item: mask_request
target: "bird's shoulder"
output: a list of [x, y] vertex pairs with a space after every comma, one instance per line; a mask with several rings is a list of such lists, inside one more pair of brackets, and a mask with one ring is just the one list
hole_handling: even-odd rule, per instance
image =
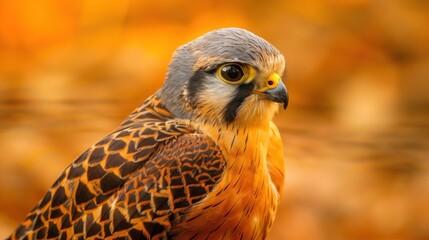
[[[158, 147], [156, 151], [145, 164], [143, 171], [138, 171], [118, 190], [113, 206], [107, 202], [103, 207], [110, 208], [109, 212], [116, 211], [122, 220], [121, 223], [130, 226], [124, 234], [117, 232], [115, 236], [126, 236], [149, 239], [170, 237], [170, 230], [184, 219], [191, 207], [204, 199], [213, 189], [221, 179], [226, 163], [221, 151], [213, 141], [205, 135], [196, 133], [192, 134], [185, 134], [168, 140]], [[131, 224], [136, 219], [143, 224], [135, 225]]]
[[[84, 237], [93, 236], [108, 236], [114, 233], [130, 236], [136, 233], [154, 235], [159, 230], [164, 234], [178, 218], [179, 213], [205, 196], [213, 187], [221, 176], [225, 163], [221, 151], [210, 138], [197, 132], [190, 120], [175, 119], [155, 96], [146, 101], [135, 111], [114, 131], [93, 145], [68, 166], [42, 199], [28, 215], [26, 219], [17, 229], [11, 238], [29, 235], [40, 237], [58, 237], [71, 235]], [[132, 222], [137, 218], [146, 223], [136, 226]], [[153, 222], [155, 218], [159, 218], [157, 225]], [[159, 225], [162, 218], [165, 224]]]

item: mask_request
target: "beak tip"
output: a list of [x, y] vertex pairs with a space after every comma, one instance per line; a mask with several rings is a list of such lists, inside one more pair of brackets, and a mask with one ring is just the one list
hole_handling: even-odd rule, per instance
[[286, 110], [288, 106], [289, 100], [287, 95], [283, 100], [283, 109]]

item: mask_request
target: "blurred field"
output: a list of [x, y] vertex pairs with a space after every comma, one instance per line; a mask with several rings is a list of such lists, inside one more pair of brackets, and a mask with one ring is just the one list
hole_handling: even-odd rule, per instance
[[429, 34], [427, 30], [429, 3], [423, 0], [402, 1], [334, 0], [289, 2], [285, 1], [215, 1], [201, 2], [178, 0], [153, 2], [132, 0], [116, 1], [43, 1], [0, 1], [0, 238], [5, 237], [25, 216], [69, 163], [89, 146], [111, 131], [140, 103], [160, 87], [172, 52], [180, 45], [210, 30], [222, 27], [234, 26], [246, 28], [270, 41], [285, 55], [287, 62], [286, 84], [291, 95], [290, 108], [280, 113], [276, 121], [281, 130], [285, 145], [287, 166], [285, 195], [270, 239], [300, 240], [351, 239], [429, 239]]

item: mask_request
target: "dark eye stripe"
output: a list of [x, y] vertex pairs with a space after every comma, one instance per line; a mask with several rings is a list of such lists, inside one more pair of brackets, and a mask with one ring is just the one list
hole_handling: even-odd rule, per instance
[[211, 66], [203, 70], [205, 72], [209, 74], [213, 74], [217, 72], [216, 71], [220, 65], [214, 65], [212, 66]]
[[230, 123], [234, 121], [236, 119], [239, 109], [244, 101], [251, 93], [254, 88], [254, 83], [253, 81], [247, 84], [238, 85], [237, 88], [236, 93], [234, 97], [228, 104], [225, 108], [224, 111], [224, 116], [223, 116], [226, 123]]
[[[231, 101], [225, 106], [223, 114], [223, 118], [226, 123], [231, 123], [236, 119], [238, 112], [242, 104], [249, 95], [250, 95], [254, 88], [254, 84], [253, 80], [251, 83], [238, 85], [235, 92], [235, 95]], [[205, 75], [209, 72], [205, 71], [197, 71], [192, 75], [190, 79], [187, 87], [189, 100], [192, 107], [196, 107], [198, 104], [198, 92], [202, 91], [202, 88], [204, 88], [204, 83]]]
[[192, 107], [196, 107], [197, 106], [198, 98], [198, 94], [196, 93], [200, 92], [203, 87], [205, 76], [206, 72], [202, 71], [196, 71], [191, 77], [188, 83], [188, 94], [189, 100]]

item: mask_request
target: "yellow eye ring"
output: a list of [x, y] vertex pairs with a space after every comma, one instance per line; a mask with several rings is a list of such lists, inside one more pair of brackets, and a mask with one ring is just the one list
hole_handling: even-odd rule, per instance
[[227, 83], [232, 84], [240, 84], [244, 82], [248, 83], [249, 82], [255, 77], [255, 71], [253, 67], [247, 65], [243, 65], [238, 63], [228, 63], [221, 65], [217, 70], [217, 74], [220, 79]]
[[228, 83], [232, 83], [232, 84], [241, 82], [242, 78], [243, 80], [244, 75], [242, 67], [238, 64], [234, 63], [229, 63], [231, 64], [225, 64], [218, 68], [218, 76], [224, 81]]

